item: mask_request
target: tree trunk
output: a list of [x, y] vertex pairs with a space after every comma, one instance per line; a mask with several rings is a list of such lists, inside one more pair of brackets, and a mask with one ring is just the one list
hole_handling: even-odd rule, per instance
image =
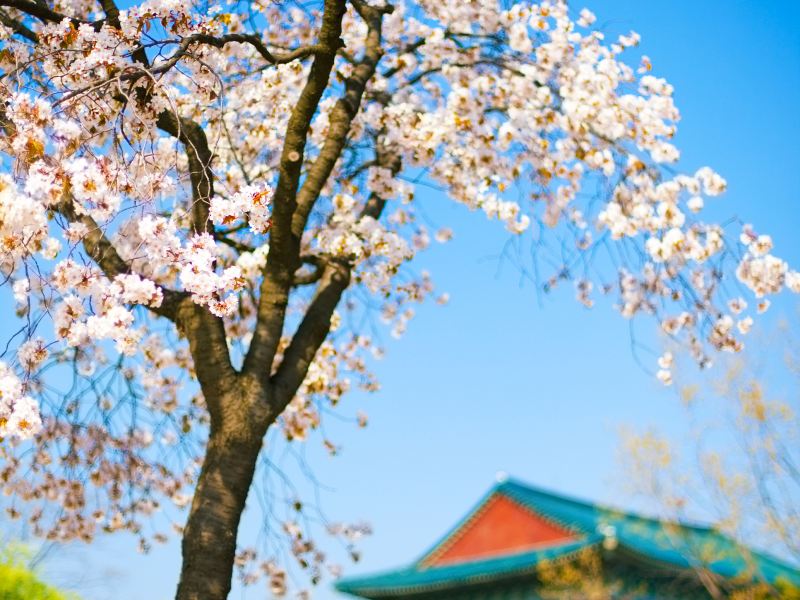
[[194, 496], [182, 543], [183, 564], [175, 600], [225, 600], [230, 592], [238, 527], [255, 469], [262, 442], [263, 432], [254, 431], [253, 424], [243, 420], [235, 432], [220, 430], [212, 426], [205, 458]]

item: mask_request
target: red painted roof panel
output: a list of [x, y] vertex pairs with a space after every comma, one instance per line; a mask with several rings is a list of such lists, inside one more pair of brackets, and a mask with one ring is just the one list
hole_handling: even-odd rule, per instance
[[566, 529], [546, 519], [504, 495], [496, 494], [467, 522], [424, 560], [425, 566], [440, 566], [523, 552], [542, 547], [576, 540], [577, 536]]

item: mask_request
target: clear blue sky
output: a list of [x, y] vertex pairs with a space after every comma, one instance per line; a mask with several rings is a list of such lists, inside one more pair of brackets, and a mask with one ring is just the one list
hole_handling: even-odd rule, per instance
[[[368, 398], [356, 394], [345, 401], [343, 412], [351, 414], [363, 406], [371, 418], [366, 431], [342, 424], [332, 426], [328, 434], [344, 447], [340, 456], [331, 459], [312, 442], [307, 459], [320, 481], [332, 489], [323, 496], [323, 507], [332, 519], [370, 521], [375, 534], [363, 545], [363, 561], [346, 572], [352, 574], [399, 565], [416, 557], [470, 507], [491, 484], [498, 469], [542, 486], [593, 499], [625, 505], [615, 459], [618, 424], [658, 425], [665, 431], [680, 432], [686, 425], [674, 391], [665, 390], [637, 365], [631, 352], [629, 324], [604, 303], [589, 312], [575, 302], [569, 285], [538, 302], [532, 284], [521, 284], [513, 268], [499, 267], [496, 258], [507, 238], [501, 227], [452, 205], [432, 193], [423, 199], [430, 214], [441, 223], [455, 223], [456, 240], [427, 253], [421, 260], [452, 299], [448, 307], [424, 306], [402, 341], [389, 343], [387, 358], [377, 365], [383, 391]], [[728, 178], [729, 190], [713, 209], [720, 216], [738, 215], [774, 237], [777, 252], [796, 266], [800, 263], [798, 192], [800, 188], [800, 2], [728, 0], [588, 0], [609, 34], [637, 30], [642, 36], [642, 50], [653, 60], [655, 74], [666, 77], [676, 88], [676, 98], [683, 115], [678, 138], [684, 169], [691, 171], [707, 163]], [[82, 590], [88, 600], [171, 599], [180, 563], [177, 542], [142, 558], [128, 539], [105, 540], [92, 549], [65, 548], [50, 564], [53, 577], [73, 582], [87, 572]], [[775, 303], [767, 321], [794, 310], [796, 300], [787, 296]], [[642, 321], [636, 331], [653, 341], [653, 323]], [[245, 594], [235, 592], [231, 598], [264, 598], [263, 586]], [[325, 585], [315, 597], [329, 599], [336, 595]]]

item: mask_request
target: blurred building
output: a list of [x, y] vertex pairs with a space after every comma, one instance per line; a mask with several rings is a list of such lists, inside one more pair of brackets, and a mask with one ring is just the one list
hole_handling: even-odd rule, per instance
[[616, 598], [681, 599], [727, 597], [735, 590], [746, 590], [757, 598], [790, 597], [791, 589], [800, 590], [800, 571], [775, 558], [744, 547], [712, 528], [658, 520], [612, 509], [543, 490], [511, 480], [504, 480], [492, 488], [468, 515], [456, 524], [440, 541], [409, 566], [377, 574], [340, 580], [336, 589], [362, 598], [469, 599], [595, 599]]

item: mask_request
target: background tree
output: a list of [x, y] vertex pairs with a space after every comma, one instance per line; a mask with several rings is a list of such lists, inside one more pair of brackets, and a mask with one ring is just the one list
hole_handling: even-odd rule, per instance
[[[800, 403], [800, 348], [797, 344], [798, 315], [794, 314], [772, 331], [755, 333], [746, 351], [723, 361], [718, 369], [704, 376], [693, 375], [690, 366], [684, 366], [677, 378], [679, 391], [692, 423], [691, 437], [687, 440], [674, 440], [656, 430], [640, 433], [626, 432], [623, 454], [627, 477], [634, 491], [669, 519], [711, 519], [719, 530], [746, 544], [754, 544], [782, 558], [800, 563], [800, 429], [797, 422]], [[740, 598], [800, 597], [800, 590], [783, 589], [776, 591], [762, 581], [738, 591]], [[705, 580], [713, 597], [725, 597], [714, 581]]]
[[[772, 254], [770, 238], [743, 227], [739, 241], [700, 217], [705, 199], [723, 193], [726, 181], [706, 166], [689, 175], [673, 172], [679, 153], [671, 142], [679, 117], [668, 82], [653, 76], [646, 56], [636, 71], [622, 56], [640, 41], [635, 33], [606, 41], [588, 10], [572, 15], [565, 2], [519, 3], [449, 0], [369, 4], [363, 0], [298, 3], [147, 0], [122, 9], [111, 0], [0, 0], [3, 177], [0, 183], [0, 266], [18, 312], [0, 363], [1, 482], [12, 498], [9, 513], [26, 517], [35, 531], [53, 540], [91, 539], [101, 530], [139, 533], [143, 547], [164, 537], [150, 517], [159, 510], [189, 506], [187, 524], [174, 526], [182, 537], [183, 561], [177, 599], [226, 598], [235, 562], [249, 581], [262, 571], [276, 594], [286, 591], [285, 565], [237, 545], [237, 532], [267, 431], [279, 427], [289, 440], [302, 440], [353, 383], [376, 389], [367, 367], [377, 315], [398, 335], [434, 286], [407, 264], [432, 236], [415, 212], [415, 188], [432, 185], [469, 209], [481, 211], [535, 248], [529, 268], [547, 290], [563, 279], [575, 279], [580, 302], [591, 306], [593, 285], [615, 297], [622, 315], [650, 314], [704, 366], [710, 350], [738, 350], [752, 319], [739, 310], [738, 286], [758, 296], [800, 287], [800, 276]], [[326, 563], [303, 524], [303, 503], [292, 503], [298, 516], [279, 525], [298, 563], [317, 581]], [[664, 356], [659, 378], [670, 382], [669, 357]], [[338, 527], [334, 531], [352, 540], [361, 529]], [[721, 285], [735, 271], [741, 285]], [[434, 236], [444, 242], [452, 233], [445, 228]]]
[[[741, 577], [725, 580], [715, 576], [709, 570], [698, 567], [680, 577], [673, 576], [668, 582], [652, 573], [638, 572], [634, 569], [615, 568], [604, 559], [604, 551], [599, 548], [586, 548], [570, 558], [543, 562], [537, 570], [538, 583], [534, 593], [546, 600], [634, 600], [638, 598], [679, 598], [689, 600], [719, 599], [740, 600], [767, 600], [778, 598], [785, 600], [795, 600], [800, 597], [800, 590], [787, 582], [779, 580], [773, 585], [743, 573]], [[716, 560], [726, 559], [725, 553], [716, 553]], [[686, 556], [695, 561], [701, 554]], [[664, 539], [664, 547], [675, 547]], [[705, 558], [707, 565], [712, 553], [708, 552]]]
[[545, 561], [536, 569], [540, 586], [536, 593], [545, 600], [577, 600], [581, 598], [588, 600], [609, 600], [617, 598], [621, 600], [632, 600], [646, 595], [647, 589], [640, 584], [636, 589], [626, 589], [625, 583], [621, 578], [608, 573], [603, 561], [602, 551], [595, 548], [584, 548], [568, 560]]

